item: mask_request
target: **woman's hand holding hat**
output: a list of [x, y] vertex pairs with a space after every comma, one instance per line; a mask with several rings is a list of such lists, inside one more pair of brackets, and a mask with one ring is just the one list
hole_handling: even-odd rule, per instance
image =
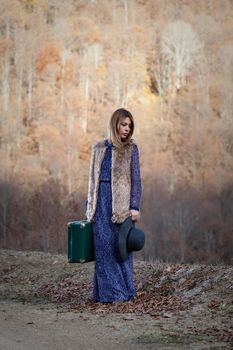
[[134, 209], [130, 209], [131, 217], [132, 220], [134, 221], [138, 221], [140, 218], [140, 212], [139, 211]]

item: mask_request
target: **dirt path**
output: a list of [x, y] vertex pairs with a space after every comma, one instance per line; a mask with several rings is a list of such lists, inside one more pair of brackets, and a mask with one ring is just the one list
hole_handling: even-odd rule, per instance
[[[232, 349], [231, 345], [223, 342], [216, 342], [215, 337], [199, 336], [182, 336], [182, 331], [179, 337], [179, 331], [180, 325], [177, 318], [173, 318], [156, 320], [148, 315], [139, 316], [130, 314], [92, 314], [88, 312], [83, 312], [65, 311], [50, 304], [43, 306], [22, 303], [11, 301], [0, 301], [0, 350], [7, 350], [94, 350], [107, 350], [111, 349], [122, 350], [130, 349], [139, 350], [150, 349], [167, 350], [173, 349], [177, 350]], [[193, 323], [189, 315], [186, 320], [186, 327]], [[183, 331], [185, 327], [183, 324]]]
[[123, 314], [93, 315], [89, 313], [66, 312], [62, 311], [51, 305], [43, 307], [36, 305], [26, 304], [10, 301], [0, 301], [0, 308], [1, 313], [0, 320], [0, 350], [40, 350], [44, 349], [53, 350], [77, 350], [87, 349], [91, 350], [108, 349], [151, 349], [153, 344], [143, 344], [139, 342], [137, 336], [141, 336], [144, 328], [151, 332], [156, 325], [151, 317], [144, 317], [127, 314]]

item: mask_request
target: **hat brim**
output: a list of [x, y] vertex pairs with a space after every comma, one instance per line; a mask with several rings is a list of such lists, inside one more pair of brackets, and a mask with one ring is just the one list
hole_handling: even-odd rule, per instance
[[129, 217], [125, 219], [125, 220], [121, 225], [120, 230], [118, 236], [118, 242], [119, 258], [121, 262], [123, 262], [127, 260], [129, 253], [127, 249], [127, 242], [130, 231], [134, 226], [134, 222], [132, 221], [131, 217]]

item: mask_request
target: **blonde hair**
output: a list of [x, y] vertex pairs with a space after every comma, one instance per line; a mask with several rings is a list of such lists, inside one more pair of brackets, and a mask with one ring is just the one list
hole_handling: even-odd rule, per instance
[[[121, 147], [133, 142], [132, 141], [131, 138], [133, 134], [134, 130], [134, 119], [131, 113], [127, 110], [123, 108], [120, 108], [113, 112], [113, 113], [109, 121], [108, 131], [108, 135], [109, 141], [111, 141], [113, 145], [117, 147]], [[122, 141], [119, 134], [118, 129], [119, 126], [121, 121], [127, 117], [130, 119], [131, 123], [130, 131], [125, 141]]]

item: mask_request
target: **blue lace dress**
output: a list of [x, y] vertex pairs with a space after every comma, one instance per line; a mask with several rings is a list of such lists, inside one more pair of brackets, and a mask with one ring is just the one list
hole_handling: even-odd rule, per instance
[[[135, 290], [133, 278], [133, 253], [131, 252], [127, 260], [123, 263], [119, 261], [117, 246], [117, 237], [119, 232], [120, 224], [115, 224], [111, 222], [112, 210], [111, 172], [112, 143], [105, 139], [106, 152], [101, 167], [100, 179], [97, 206], [95, 216], [95, 222], [93, 222], [93, 230], [95, 253], [95, 269], [93, 279], [93, 298], [94, 302], [110, 302], [122, 300], [129, 300], [135, 296]], [[141, 183], [138, 148], [134, 144], [132, 155], [131, 182], [131, 187], [130, 208], [139, 210], [141, 194]]]

